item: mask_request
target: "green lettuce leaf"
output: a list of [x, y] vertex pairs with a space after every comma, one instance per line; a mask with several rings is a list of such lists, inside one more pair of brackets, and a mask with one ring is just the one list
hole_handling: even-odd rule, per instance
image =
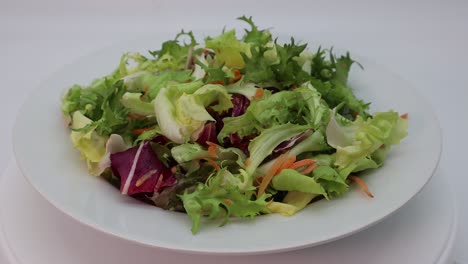
[[263, 46], [272, 41], [272, 37], [270, 32], [266, 30], [259, 30], [258, 28], [253, 21], [252, 17], [249, 17], [243, 16], [238, 18], [239, 20], [244, 21], [250, 25], [251, 29], [249, 30], [246, 29], [245, 32], [246, 33], [243, 37], [243, 41], [248, 42], [246, 43], [251, 43], [256, 46]]
[[[298, 143], [289, 151], [290, 155], [295, 156], [301, 155], [301, 154], [309, 152], [326, 151], [331, 150], [331, 147], [327, 145], [324, 135], [321, 131], [317, 130]], [[261, 165], [256, 171], [255, 175], [265, 175], [267, 171], [268, 171], [278, 158], [269, 161]], [[334, 157], [327, 155], [322, 156], [318, 155], [313, 158], [317, 157], [318, 159], [317, 161], [320, 166], [322, 162], [331, 162], [332, 159], [334, 163]]]
[[[235, 177], [243, 177], [248, 174], [233, 175], [224, 168], [214, 175], [210, 177], [206, 184], [200, 183], [192, 193], [186, 192], [180, 196], [186, 211], [192, 222], [192, 233], [198, 233], [202, 216], [206, 216], [210, 219], [223, 219], [222, 225], [229, 221], [229, 217], [253, 217], [263, 212], [267, 212], [265, 199], [268, 198], [268, 194], [254, 199], [254, 188], [252, 185], [242, 190], [234, 183], [239, 181], [232, 180]], [[226, 177], [231, 179], [226, 181]]]
[[[181, 70], [186, 68], [187, 63], [189, 54], [192, 53], [193, 55], [193, 50], [197, 43], [192, 32], [185, 32], [183, 31], [177, 35], [174, 40], [170, 40], [163, 43], [161, 49], [156, 51], [149, 51], [155, 58], [155, 68], [160, 71], [169, 70]], [[180, 44], [179, 38], [183, 36], [189, 37], [190, 41], [188, 44]]]
[[[106, 151], [106, 147], [107, 137], [104, 137], [97, 134], [95, 130], [97, 125], [92, 126], [92, 120], [83, 115], [80, 111], [73, 112], [71, 126], [72, 129], [70, 137], [73, 144], [76, 149], [80, 151], [82, 159], [86, 160], [89, 172], [93, 175], [98, 176], [99, 167], [99, 163], [104, 156]], [[75, 131], [91, 126], [88, 130]]]
[[291, 42], [288, 44], [281, 45], [277, 43], [271, 46], [270, 45], [252, 46], [250, 50], [250, 54], [243, 54], [243, 58], [245, 62], [245, 67], [242, 71], [245, 76], [246, 80], [261, 84], [268, 84], [282, 89], [286, 89], [293, 85], [299, 85], [309, 80], [310, 76], [308, 73], [302, 70], [302, 66], [296, 60], [305, 49], [307, 45], [297, 45], [292, 37]]
[[228, 92], [232, 94], [235, 93], [243, 95], [249, 99], [250, 101], [254, 97], [257, 92], [259, 88], [253, 83], [244, 81], [243, 79], [240, 80], [232, 84], [226, 85], [225, 87]]
[[146, 116], [154, 115], [154, 105], [150, 102], [144, 102], [141, 98], [142, 94], [140, 93], [131, 93], [127, 92], [122, 96], [121, 103], [132, 113], [134, 113], [139, 115]]
[[284, 216], [291, 216], [295, 214], [307, 206], [318, 194], [302, 192], [294, 191], [289, 191], [284, 198], [282, 202], [273, 202], [267, 205], [267, 207], [271, 213], [276, 213], [280, 214]]
[[329, 109], [321, 100], [320, 95], [309, 82], [292, 91], [282, 91], [272, 94], [266, 90], [261, 100], [252, 100], [249, 107], [243, 115], [236, 117], [227, 117], [223, 119], [225, 125], [218, 135], [218, 140], [222, 141], [223, 138], [235, 133], [242, 137], [260, 132], [267, 128], [288, 123], [303, 125], [309, 124], [313, 129], [320, 129], [328, 118], [329, 114]]
[[271, 155], [272, 151], [282, 142], [288, 140], [296, 135], [305, 131], [311, 127], [306, 126], [296, 125], [287, 123], [289, 124], [280, 125], [264, 130], [260, 135], [251, 141], [248, 148], [250, 155], [250, 161], [246, 169], [247, 173], [251, 176], [254, 172], [267, 156]]
[[348, 190], [348, 186], [345, 181], [347, 177], [342, 177], [335, 169], [329, 166], [319, 166], [313, 170], [313, 177], [317, 182], [321, 184], [329, 196], [334, 197], [340, 196]]
[[160, 127], [162, 134], [174, 142], [180, 144], [187, 142], [191, 139], [196, 140], [206, 121], [210, 120], [214, 120], [205, 108], [209, 106], [214, 110], [218, 112], [222, 112], [232, 107], [231, 97], [221, 85], [206, 85], [197, 89], [194, 93], [188, 94], [186, 89], [188, 84], [181, 86], [172, 86], [161, 89], [154, 102], [156, 118]]
[[[327, 129], [327, 139], [328, 143], [337, 149], [335, 165], [342, 169], [358, 162], [362, 159], [368, 157], [382, 146], [390, 148], [391, 145], [398, 144], [407, 134], [407, 120], [400, 117], [397, 112], [391, 111], [375, 113], [373, 118], [364, 119], [358, 116], [356, 120], [346, 126], [342, 126], [336, 122], [334, 114], [332, 115]], [[379, 165], [384, 160], [382, 160], [378, 162]]]
[[323, 195], [327, 198], [327, 194], [321, 184], [317, 182], [314, 178], [304, 175], [295, 170], [291, 169], [284, 169], [272, 179], [272, 185], [274, 189], [282, 191], [294, 191], [314, 194], [319, 195]]
[[216, 54], [216, 59], [220, 65], [224, 65], [229, 68], [243, 68], [245, 64], [241, 53], [249, 55], [250, 53], [250, 45], [237, 39], [235, 30], [231, 30], [226, 32], [215, 38], [209, 38], [205, 39], [206, 48], [213, 49]]

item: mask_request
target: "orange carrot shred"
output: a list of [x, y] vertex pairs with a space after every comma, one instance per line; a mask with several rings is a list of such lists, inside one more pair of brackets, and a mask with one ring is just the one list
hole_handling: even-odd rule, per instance
[[304, 170], [301, 173], [305, 175], [309, 174], [311, 172], [317, 167], [317, 163], [314, 163], [312, 164]]
[[261, 183], [260, 183], [257, 195], [258, 197], [262, 195], [265, 191], [268, 185], [272, 179], [274, 175], [275, 175], [280, 167], [287, 161], [288, 157], [288, 152], [284, 154], [280, 155], [277, 160], [273, 163], [272, 167], [267, 171]]
[[210, 157], [214, 158], [218, 158], [218, 156], [216, 152], [216, 146], [212, 145], [211, 144], [208, 148], [208, 152], [210, 156]]
[[366, 184], [363, 180], [356, 176], [350, 175], [348, 178], [352, 181], [358, 184], [362, 189], [369, 197], [373, 198], [374, 196], [369, 190], [367, 185]]
[[174, 166], [171, 168], [171, 172], [175, 174], [177, 172], [177, 168], [178, 167]]
[[212, 142], [207, 141], [206, 143], [208, 146], [208, 151], [210, 156], [214, 158], [219, 158], [217, 154], [217, 149], [222, 147], [220, 146], [219, 145]]
[[227, 205], [229, 206], [233, 204], [233, 201], [229, 199], [224, 199], [223, 202]]
[[304, 159], [293, 163], [289, 168], [292, 169], [297, 169], [305, 166], [310, 165], [315, 163], [315, 160], [309, 159]]
[[132, 130], [132, 134], [136, 135], [140, 135], [144, 133], [145, 132], [152, 130], [154, 128], [138, 128], [140, 129], [136, 129]]
[[128, 114], [127, 117], [131, 119], [142, 120], [146, 119], [146, 116], [141, 115], [132, 113]]
[[211, 165], [218, 171], [220, 170], [220, 168], [218, 164], [213, 160], [209, 158], [201, 158], [206, 161]]
[[263, 92], [264, 92], [262, 88], [257, 88], [256, 92], [253, 98], [256, 99], [258, 99], [263, 96]]
[[257, 187], [258, 187], [263, 180], [263, 177], [258, 177], [253, 183], [254, 186]]
[[408, 113], [404, 113], [406, 114], [402, 114], [400, 117], [404, 119], [408, 119], [409, 116]]
[[284, 169], [286, 169], [290, 167], [296, 160], [296, 156], [293, 156], [291, 157], [283, 163], [281, 167], [278, 169], [277, 173], [281, 172]]

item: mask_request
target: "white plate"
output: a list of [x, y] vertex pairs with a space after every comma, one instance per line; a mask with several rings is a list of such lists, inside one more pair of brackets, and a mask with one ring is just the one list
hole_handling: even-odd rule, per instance
[[293, 217], [270, 215], [258, 217], [251, 221], [234, 220], [222, 228], [212, 225], [203, 225], [199, 233], [195, 236], [190, 233], [190, 221], [185, 214], [165, 211], [121, 195], [116, 189], [102, 179], [88, 175], [84, 162], [80, 161], [78, 153], [73, 148], [69, 139], [69, 131], [64, 125], [60, 110], [61, 97], [65, 89], [76, 83], [87, 84], [94, 78], [109, 73], [117, 66], [122, 53], [128, 51], [142, 51], [159, 48], [161, 42], [171, 37], [165, 35], [148, 39], [141, 39], [115, 46], [82, 58], [58, 71], [33, 92], [24, 104], [18, 116], [14, 132], [14, 149], [19, 168], [36, 190], [57, 208], [78, 221], [110, 235], [151, 246], [182, 251], [216, 254], [248, 254], [290, 250], [325, 243], [351, 234], [370, 226], [394, 212], [419, 192], [431, 177], [438, 163], [441, 149], [441, 137], [437, 119], [429, 106], [406, 82], [380, 66], [364, 58], [356, 58], [365, 66], [365, 71], [354, 69], [351, 75], [351, 85], [356, 88], [356, 93], [366, 101], [372, 101], [372, 111], [395, 109], [403, 113], [408, 111], [410, 118], [409, 136], [399, 146], [394, 148], [383, 167], [369, 174], [365, 179], [374, 194], [375, 199], [368, 199], [352, 187], [350, 192], [338, 199], [314, 203]]

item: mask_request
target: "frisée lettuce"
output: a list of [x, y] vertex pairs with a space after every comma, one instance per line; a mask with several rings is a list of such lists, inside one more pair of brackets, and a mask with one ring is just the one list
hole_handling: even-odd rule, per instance
[[124, 53], [114, 71], [97, 79], [86, 86], [76, 85], [70, 87], [62, 100], [61, 110], [70, 129], [71, 142], [86, 163], [90, 174], [104, 178], [119, 189], [122, 195], [128, 195], [166, 210], [185, 212], [192, 223], [191, 229], [194, 234], [202, 230], [205, 222], [217, 222], [224, 226], [232, 217], [253, 218], [258, 215], [276, 213], [286, 216], [297, 214], [311, 203], [320, 199], [329, 200], [341, 196], [350, 190], [353, 182], [358, 183], [368, 196], [373, 197], [361, 177], [362, 172], [382, 167], [392, 148], [408, 135], [408, 115], [391, 110], [373, 113], [369, 111], [369, 103], [355, 96], [348, 82], [351, 66], [362, 66], [352, 59], [349, 53], [337, 56], [332, 49], [316, 48], [311, 50], [306, 43], [298, 42], [293, 38], [283, 44], [267, 30], [258, 28], [252, 18], [244, 16], [238, 19], [248, 24], [241, 37], [236, 30], [223, 30], [220, 35], [207, 37], [200, 43], [192, 32], [183, 31], [157, 49], [144, 53]]

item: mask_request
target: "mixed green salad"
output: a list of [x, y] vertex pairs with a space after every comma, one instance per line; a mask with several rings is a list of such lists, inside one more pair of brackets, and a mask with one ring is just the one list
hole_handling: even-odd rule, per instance
[[196, 234], [202, 221], [219, 220], [223, 225], [232, 217], [252, 217], [262, 214], [277, 213], [290, 216], [305, 208], [309, 203], [321, 198], [330, 199], [340, 196], [349, 190], [350, 182], [356, 182], [368, 195], [373, 196], [359, 176], [362, 171], [381, 167], [392, 145], [398, 144], [407, 134], [407, 115], [400, 116], [396, 111], [369, 113], [369, 104], [355, 97], [347, 82], [351, 66], [358, 65], [348, 54], [337, 56], [330, 50], [319, 48], [312, 52], [307, 50], [307, 44], [299, 44], [293, 39], [283, 44], [273, 38], [269, 31], [259, 29], [249, 17], [238, 18], [249, 25], [240, 39], [234, 30], [224, 31], [218, 36], [205, 38], [204, 44], [199, 44], [192, 32], [181, 32], [172, 40], [164, 42], [159, 50], [149, 51], [148, 55], [137, 53], [123, 55], [116, 70], [109, 75], [97, 79], [87, 86], [73, 85], [63, 99], [62, 111], [69, 124], [72, 143], [87, 163], [90, 174], [102, 177], [119, 188], [122, 195], [130, 195], [164, 209], [186, 212], [192, 221], [192, 232]]

